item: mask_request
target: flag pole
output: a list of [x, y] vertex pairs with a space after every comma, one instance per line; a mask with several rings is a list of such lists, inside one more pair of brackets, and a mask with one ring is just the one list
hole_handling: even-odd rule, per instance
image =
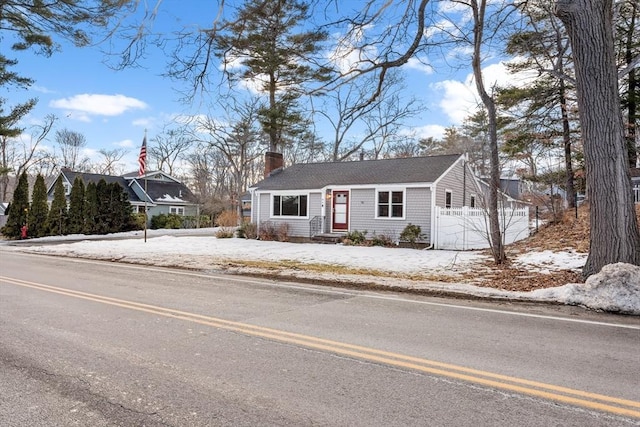
[[144, 179], [145, 187], [144, 185], [145, 195], [145, 212], [144, 231], [144, 241], [146, 244], [147, 238], [147, 223], [148, 219], [147, 206], [147, 180], [146, 173]]
[[147, 187], [146, 164], [146, 157], [147, 131], [145, 128], [145, 132], [138, 160], [139, 164], [139, 177], [144, 176], [144, 235], [144, 241], [146, 244], [147, 238], [147, 223], [148, 219], [147, 204]]

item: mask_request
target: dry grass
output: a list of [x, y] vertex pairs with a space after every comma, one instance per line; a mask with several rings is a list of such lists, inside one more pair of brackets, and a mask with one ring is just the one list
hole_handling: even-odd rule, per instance
[[[530, 237], [507, 247], [507, 256], [512, 258], [519, 254], [534, 251], [554, 251], [573, 250], [577, 252], [587, 253], [589, 249], [589, 206], [585, 204], [578, 208], [576, 216], [576, 210], [569, 210], [565, 212], [560, 222], [549, 224], [539, 227], [538, 231]], [[498, 267], [490, 263], [485, 264], [485, 273], [479, 278], [467, 277], [476, 285], [514, 291], [529, 291], [542, 288], [559, 286], [569, 283], [581, 283], [583, 279], [581, 273], [568, 270], [554, 271], [550, 273], [542, 273], [532, 272], [512, 266], [508, 261], [505, 266]], [[640, 205], [636, 205], [636, 213], [640, 225]]]
[[281, 260], [276, 262], [270, 261], [234, 260], [227, 263], [228, 267], [243, 267], [275, 272], [305, 271], [330, 275], [351, 275], [373, 277], [395, 278], [404, 280], [417, 281], [454, 282], [456, 278], [448, 276], [402, 273], [392, 272], [370, 269], [355, 268], [339, 265], [315, 263], [305, 263], [294, 260]]

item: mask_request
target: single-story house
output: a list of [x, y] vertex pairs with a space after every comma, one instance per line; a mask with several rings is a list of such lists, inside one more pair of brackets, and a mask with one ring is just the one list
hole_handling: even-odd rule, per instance
[[80, 177], [86, 186], [89, 182], [98, 183], [101, 179], [108, 183], [116, 183], [126, 190], [134, 213], [140, 213], [147, 212], [148, 222], [154, 216], [161, 214], [175, 214], [183, 216], [197, 216], [200, 210], [195, 197], [189, 188], [177, 179], [161, 171], [150, 172], [140, 177], [136, 172], [120, 176], [107, 175], [79, 172], [63, 168], [58, 175], [50, 184], [47, 190], [49, 202], [53, 199], [55, 183], [60, 176], [68, 199], [75, 178]]
[[352, 231], [366, 231], [370, 234], [386, 235], [396, 240], [408, 224], [420, 226], [424, 237], [423, 242], [433, 242], [436, 224], [436, 208], [449, 209], [479, 207], [482, 189], [470, 168], [465, 155], [447, 155], [423, 157], [299, 164], [283, 168], [281, 158], [274, 161], [271, 157], [277, 153], [267, 153], [265, 178], [248, 189], [251, 195], [251, 221], [259, 226], [266, 221], [276, 224], [288, 223], [290, 236], [304, 239], [327, 233], [342, 234]]

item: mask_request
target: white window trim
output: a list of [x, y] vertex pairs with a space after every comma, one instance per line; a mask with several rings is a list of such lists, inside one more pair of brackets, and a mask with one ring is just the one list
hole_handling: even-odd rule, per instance
[[[169, 212], [170, 214], [173, 213], [177, 215], [184, 216], [185, 214], [185, 210], [184, 206], [170, 206], [169, 208]], [[177, 212], [172, 212], [172, 210], [174, 210]]]
[[[453, 208], [453, 191], [449, 189], [445, 189], [444, 207], [447, 209]], [[450, 206], [447, 206], [447, 194], [449, 194], [451, 195], [450, 200]]]
[[[374, 209], [374, 218], [382, 220], [406, 220], [406, 210], [407, 188], [395, 188], [376, 188], [375, 194]], [[402, 213], [404, 214], [400, 217], [386, 216], [378, 216], [379, 206], [379, 192], [403, 192], [403, 200], [402, 205], [403, 209]], [[392, 207], [390, 203], [390, 208]], [[391, 208], [390, 212], [391, 213]]]
[[[309, 192], [287, 191], [283, 192], [270, 193], [269, 200], [269, 207], [270, 219], [278, 220], [289, 219], [309, 219], [310, 208], [311, 198]], [[300, 216], [278, 215], [279, 216], [274, 215], [274, 208], [273, 210], [274, 198], [276, 196], [307, 196], [307, 203], [306, 216]]]

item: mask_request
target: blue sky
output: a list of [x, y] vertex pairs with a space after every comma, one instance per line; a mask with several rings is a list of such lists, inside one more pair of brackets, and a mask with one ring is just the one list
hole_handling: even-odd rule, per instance
[[[99, 47], [77, 48], [63, 42], [61, 51], [48, 58], [28, 52], [10, 54], [20, 62], [13, 70], [36, 80], [29, 91], [11, 89], [5, 96], [9, 105], [24, 101], [29, 97], [37, 97], [39, 102], [22, 124], [26, 128], [41, 122], [47, 114], [54, 114], [58, 119], [54, 129], [67, 129], [83, 134], [89, 143], [85, 155], [95, 159], [97, 150], [123, 148], [130, 151], [124, 159], [126, 170], [136, 170], [136, 158], [146, 129], [150, 140], [177, 116], [205, 113], [200, 104], [187, 105], [180, 102], [176, 82], [160, 76], [166, 65], [166, 57], [158, 50], [150, 50], [149, 55], [142, 63], [143, 67], [115, 71], [104, 64], [105, 58]], [[459, 125], [475, 104], [474, 85], [470, 77], [470, 68], [454, 69], [445, 66], [434, 69], [412, 62], [404, 67], [407, 90], [421, 100], [425, 107], [422, 113], [408, 122], [408, 128], [423, 136], [441, 137], [445, 126]], [[203, 25], [213, 20], [216, 11], [210, 6], [216, 3], [207, 1], [210, 17], [195, 10], [185, 11], [184, 3], [168, 1], [162, 4], [163, 12], [159, 15], [154, 28], [170, 28], [177, 23], [175, 16], [180, 16], [182, 23], [205, 19]], [[497, 61], [487, 65], [487, 73], [493, 80], [504, 81], [506, 74]], [[443, 58], [425, 58], [431, 64], [438, 64]], [[52, 132], [44, 147], [52, 147], [54, 132]]]

